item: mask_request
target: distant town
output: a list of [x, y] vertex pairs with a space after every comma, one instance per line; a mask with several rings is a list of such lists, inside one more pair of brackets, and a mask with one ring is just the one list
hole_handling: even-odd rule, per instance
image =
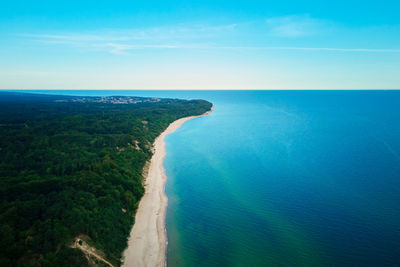
[[145, 98], [139, 97], [119, 96], [110, 96], [106, 97], [87, 97], [77, 98], [67, 99], [55, 100], [55, 102], [70, 102], [87, 103], [92, 102], [97, 103], [118, 104], [128, 104], [149, 103], [153, 103], [158, 102], [161, 100], [158, 98]]

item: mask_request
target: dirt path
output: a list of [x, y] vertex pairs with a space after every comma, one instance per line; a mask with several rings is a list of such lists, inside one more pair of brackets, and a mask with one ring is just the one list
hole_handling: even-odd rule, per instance
[[112, 267], [114, 267], [114, 265], [112, 264], [103, 257], [103, 253], [100, 251], [88, 245], [85, 241], [80, 238], [76, 238], [75, 241], [71, 247], [80, 249], [85, 255], [87, 257], [88, 261], [91, 261], [90, 257], [93, 257], [103, 262], [109, 266]]

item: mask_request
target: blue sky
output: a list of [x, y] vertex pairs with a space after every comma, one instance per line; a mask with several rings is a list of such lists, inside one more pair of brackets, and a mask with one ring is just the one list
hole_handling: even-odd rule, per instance
[[100, 1], [15, 1], [3, 1], [0, 5], [0, 88], [7, 89], [400, 89], [400, 1], [377, 1], [250, 1]]

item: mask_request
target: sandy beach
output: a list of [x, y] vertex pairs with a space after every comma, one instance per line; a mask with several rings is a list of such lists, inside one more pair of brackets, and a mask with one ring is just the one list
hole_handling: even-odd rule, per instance
[[147, 175], [145, 181], [145, 193], [140, 202], [135, 218], [135, 223], [130, 234], [127, 248], [123, 254], [123, 266], [128, 267], [140, 267], [144, 266], [148, 267], [159, 266], [165, 267], [166, 263], [166, 257], [167, 237], [165, 227], [165, 219], [167, 203], [168, 200], [164, 191], [166, 181], [166, 177], [163, 165], [163, 161], [166, 154], [165, 147], [165, 136], [177, 130], [182, 124], [191, 119], [207, 115], [211, 112], [206, 112], [205, 114], [197, 116], [192, 116], [179, 119], [170, 124], [168, 128], [158, 136], [154, 143], [154, 153], [151, 159]]

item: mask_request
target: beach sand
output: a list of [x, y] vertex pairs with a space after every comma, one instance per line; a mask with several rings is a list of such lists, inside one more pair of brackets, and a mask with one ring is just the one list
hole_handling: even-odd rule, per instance
[[175, 131], [185, 122], [191, 119], [207, 115], [210, 113], [206, 112], [205, 114], [198, 116], [192, 116], [179, 119], [170, 124], [168, 128], [158, 136], [154, 143], [154, 153], [151, 159], [145, 183], [145, 193], [140, 202], [135, 218], [135, 223], [130, 234], [127, 248], [123, 254], [123, 267], [140, 267], [144, 266], [148, 267], [159, 266], [165, 267], [166, 263], [166, 257], [167, 237], [165, 227], [165, 219], [167, 203], [167, 198], [164, 191], [165, 187], [166, 177], [163, 165], [163, 161], [166, 154], [165, 147], [165, 136]]

